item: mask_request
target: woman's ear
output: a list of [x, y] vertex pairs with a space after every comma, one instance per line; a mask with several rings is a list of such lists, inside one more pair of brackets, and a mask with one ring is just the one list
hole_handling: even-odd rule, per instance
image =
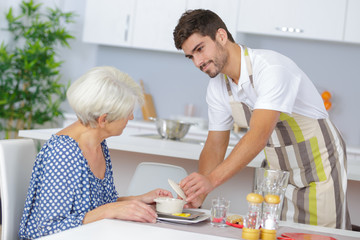
[[102, 114], [99, 118], [98, 116], [97, 123], [98, 121], [98, 126], [101, 128], [105, 127], [105, 125], [107, 122], [106, 117], [107, 119], [107, 114]]
[[226, 30], [222, 28], [219, 28], [216, 33], [216, 40], [223, 45], [225, 45], [228, 39], [228, 36]]

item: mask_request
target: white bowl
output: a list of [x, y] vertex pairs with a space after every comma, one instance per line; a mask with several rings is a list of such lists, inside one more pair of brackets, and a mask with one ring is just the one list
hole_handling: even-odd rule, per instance
[[185, 205], [186, 201], [180, 199], [164, 197], [160, 197], [153, 200], [156, 202], [156, 210], [161, 213], [171, 214], [176, 213], [182, 213], [184, 205]]

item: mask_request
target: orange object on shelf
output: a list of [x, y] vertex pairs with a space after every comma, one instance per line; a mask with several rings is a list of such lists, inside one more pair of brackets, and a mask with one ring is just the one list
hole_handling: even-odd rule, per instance
[[322, 98], [325, 102], [325, 100], [329, 100], [331, 97], [331, 93], [328, 91], [323, 91], [321, 95]]
[[330, 101], [326, 100], [325, 99], [324, 103], [326, 110], [329, 110], [331, 108], [332, 104]]
[[329, 91], [325, 90], [321, 93], [321, 96], [324, 102], [324, 105], [327, 111], [328, 110], [331, 108], [332, 104], [330, 100], [332, 97], [331, 93]]

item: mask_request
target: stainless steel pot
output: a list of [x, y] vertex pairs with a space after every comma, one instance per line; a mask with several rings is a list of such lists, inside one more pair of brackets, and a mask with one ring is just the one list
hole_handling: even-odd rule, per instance
[[155, 121], [157, 130], [159, 134], [162, 138], [174, 140], [179, 140], [185, 136], [188, 132], [191, 125], [194, 125], [194, 123], [190, 123], [177, 120], [162, 119], [156, 118], [148, 118], [151, 120]]

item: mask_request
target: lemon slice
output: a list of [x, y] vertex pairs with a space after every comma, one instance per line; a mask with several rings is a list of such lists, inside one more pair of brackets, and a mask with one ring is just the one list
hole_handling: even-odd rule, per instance
[[192, 215], [189, 213], [173, 213], [172, 215], [176, 216], [185, 217], [189, 217]]

